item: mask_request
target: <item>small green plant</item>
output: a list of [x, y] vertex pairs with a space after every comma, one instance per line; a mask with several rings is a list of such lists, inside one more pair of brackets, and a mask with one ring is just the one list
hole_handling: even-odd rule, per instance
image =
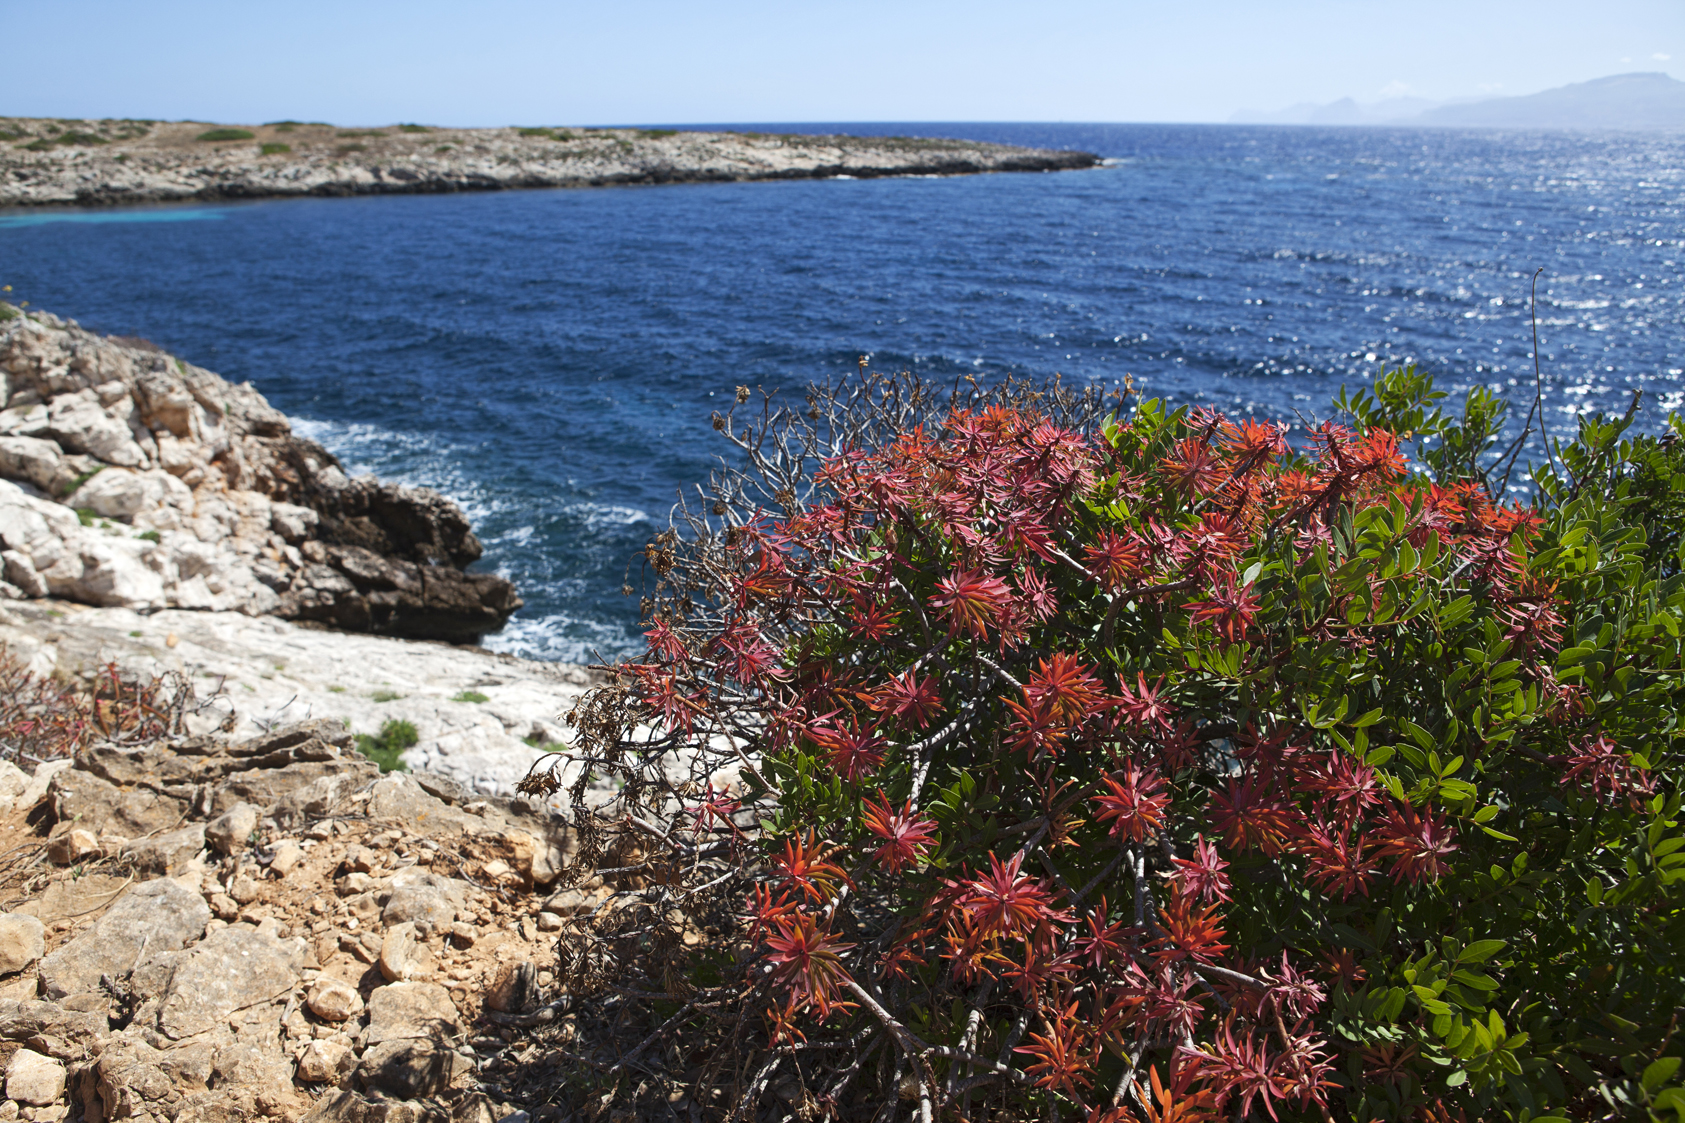
[[96, 512], [89, 508], [76, 508], [75, 512], [78, 518], [80, 525], [84, 527], [92, 527], [96, 525], [97, 517]]
[[161, 541], [160, 533], [155, 529], [149, 529], [136, 535], [138, 539], [156, 543]]
[[347, 689], [341, 685], [331, 685], [327, 688], [330, 693], [344, 693]]
[[382, 137], [386, 135], [383, 131], [377, 130], [340, 130], [335, 133], [336, 138], [344, 139], [349, 138], [378, 137]]
[[[65, 495], [72, 494], [78, 490], [103, 469], [105, 465], [99, 465], [78, 475], [73, 481]], [[92, 525], [85, 521], [83, 525]]]
[[400, 720], [389, 720], [383, 724], [378, 735], [359, 734], [355, 737], [358, 751], [379, 766], [382, 772], [407, 771], [406, 765], [401, 759], [402, 752], [418, 743], [419, 738], [416, 728], [411, 722]]
[[129, 633], [131, 638], [138, 638], [142, 637], [143, 633], [138, 630], [134, 630]]
[[21, 314], [17, 308], [10, 304], [5, 302], [0, 302], [0, 322], [4, 322], [16, 318]]
[[473, 690], [465, 690], [453, 696], [450, 701], [461, 703], [470, 703], [477, 704], [489, 701], [489, 696]]
[[444, 154], [453, 151], [453, 146], [449, 145], [440, 145], [435, 150], [436, 154]]
[[404, 133], [428, 133], [434, 131], [429, 127], [411, 123], [407, 123], [398, 125], [399, 130]]
[[261, 145], [261, 155], [265, 156], [290, 154], [292, 150], [289, 144], [277, 142], [269, 142]]
[[63, 619], [65, 615], [62, 611], [54, 609], [49, 609], [46, 615], [50, 618]]
[[523, 137], [543, 137], [548, 138], [552, 136], [552, 130], [545, 128], [517, 128], [517, 134]]
[[561, 142], [569, 142], [577, 139], [574, 133], [565, 130], [554, 132], [552, 139]]
[[540, 734], [534, 733], [526, 736], [522, 738], [523, 743], [532, 748], [543, 751], [548, 749], [551, 743]]
[[21, 139], [28, 134], [14, 131], [4, 129], [0, 129], [0, 141], [9, 141]]
[[105, 145], [109, 143], [106, 139], [96, 134], [77, 131], [71, 131], [63, 134], [55, 139], [55, 143], [62, 146], [96, 146]]
[[347, 155], [362, 152], [366, 150], [366, 146], [354, 143], [337, 146], [335, 150], [337, 155]]
[[254, 139], [255, 134], [249, 130], [237, 128], [216, 128], [197, 135], [196, 140], [203, 142], [214, 142], [237, 141]]
[[389, 690], [378, 690], [371, 695], [371, 699], [378, 703], [383, 703], [400, 700], [405, 696]]
[[49, 151], [53, 146], [53, 142], [45, 138], [40, 138], [28, 144], [18, 146], [26, 150], [40, 152]]
[[658, 139], [670, 137], [677, 135], [678, 130], [670, 129], [647, 129], [643, 130], [639, 130], [637, 134], [640, 138], [647, 139]]
[[290, 120], [280, 121], [267, 123], [265, 127], [270, 127], [279, 132], [292, 132], [302, 123]]

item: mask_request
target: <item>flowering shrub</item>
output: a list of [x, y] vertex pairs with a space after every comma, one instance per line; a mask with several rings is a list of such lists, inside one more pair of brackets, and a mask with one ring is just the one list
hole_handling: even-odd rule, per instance
[[185, 713], [199, 710], [190, 681], [175, 673], [142, 679], [124, 673], [113, 663], [101, 667], [89, 683], [71, 685], [36, 675], [10, 651], [0, 645], [0, 757], [28, 770], [41, 761], [71, 756], [90, 743], [105, 741], [123, 744], [143, 744], [180, 731]]
[[[635, 1048], [577, 1052], [608, 1104], [633, 1070], [686, 1090], [699, 1111], [753, 1118], [765, 1099], [799, 1118], [1059, 1118], [1091, 1120], [1673, 1118], [1683, 1107], [1675, 1030], [1685, 999], [1677, 735], [1684, 607], [1675, 516], [1685, 503], [1685, 460], [1674, 440], [1621, 440], [1628, 421], [1593, 420], [1538, 473], [1533, 504], [1506, 502], [1490, 456], [1503, 408], [1477, 391], [1460, 418], [1445, 417], [1429, 381], [1408, 370], [1339, 405], [1339, 419], [1294, 434], [1272, 423], [1012, 387], [940, 400], [911, 380], [871, 378], [744, 426], [733, 416], [715, 422], [748, 456], [649, 549], [648, 651], [582, 702], [574, 812], [582, 850], [572, 874], [619, 877], [620, 892], [563, 936], [563, 972], [576, 995], [612, 993], [618, 1025], [641, 998], [653, 1029]], [[592, 768], [625, 778], [619, 802], [593, 816], [581, 798]], [[557, 767], [529, 778], [528, 790], [553, 791], [566, 779]]]

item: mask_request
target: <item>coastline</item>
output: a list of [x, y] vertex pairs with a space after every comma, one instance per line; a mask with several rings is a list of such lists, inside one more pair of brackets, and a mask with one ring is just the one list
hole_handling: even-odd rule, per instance
[[289, 122], [258, 126], [216, 126], [205, 122], [63, 121], [38, 118], [0, 118], [0, 207], [72, 205], [88, 206], [259, 198], [429, 193], [538, 188], [850, 177], [865, 178], [1075, 170], [1099, 166], [1096, 154], [943, 139], [622, 129], [520, 128], [449, 129], [407, 125], [365, 130]]

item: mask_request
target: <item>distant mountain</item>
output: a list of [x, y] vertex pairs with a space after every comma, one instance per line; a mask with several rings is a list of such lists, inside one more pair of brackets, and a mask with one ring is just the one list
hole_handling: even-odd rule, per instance
[[1271, 113], [1239, 111], [1230, 118], [1232, 123], [1342, 125], [1367, 125], [1393, 123], [1401, 119], [1417, 116], [1425, 111], [1451, 104], [1422, 98], [1402, 97], [1364, 104], [1349, 97], [1327, 104], [1301, 103], [1284, 110]]
[[1661, 130], [1685, 130], [1685, 83], [1659, 72], [1618, 75], [1566, 86], [1527, 96], [1502, 98], [1469, 104], [1445, 106], [1422, 113], [1414, 123], [1430, 125], [1496, 127]]
[[1685, 83], [1659, 72], [1617, 75], [1556, 88], [1532, 95], [1472, 101], [1434, 102], [1418, 98], [1398, 98], [1363, 105], [1348, 97], [1322, 106], [1305, 103], [1274, 113], [1236, 113], [1230, 120], [1236, 123], [1339, 125], [1389, 125], [1467, 127], [1618, 129], [1669, 131], [1685, 130]]

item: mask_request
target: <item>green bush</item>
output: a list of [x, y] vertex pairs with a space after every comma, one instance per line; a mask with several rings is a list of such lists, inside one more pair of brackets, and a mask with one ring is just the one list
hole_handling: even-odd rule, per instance
[[269, 142], [261, 145], [261, 155], [265, 156], [289, 154], [293, 151], [289, 144], [276, 142]]
[[45, 138], [39, 138], [27, 144], [18, 146], [26, 150], [39, 152], [50, 151], [54, 146], [53, 141]]
[[543, 137], [548, 138], [552, 136], [552, 130], [546, 128], [536, 127], [527, 128], [528, 127], [517, 128], [518, 135], [524, 137]]
[[406, 771], [407, 767], [400, 758], [402, 752], [418, 743], [418, 734], [413, 724], [402, 720], [391, 720], [384, 722], [377, 737], [360, 733], [355, 739], [358, 750], [366, 757], [378, 764], [382, 772]]
[[[1449, 416], [1429, 378], [1407, 369], [1337, 402], [1340, 418], [1303, 431], [1146, 401], [1109, 419], [1095, 397], [1024, 385], [946, 396], [905, 376], [816, 391], [808, 406], [714, 419], [747, 460], [647, 547], [646, 648], [571, 713], [580, 755], [625, 781], [618, 803], [592, 813], [572, 788], [583, 866], [626, 870], [629, 842], [606, 843], [611, 823], [636, 823], [662, 897], [564, 928], [559, 968], [572, 993], [602, 1002], [578, 1020], [577, 1052], [638, 1046], [653, 1067], [671, 1033], [717, 1068], [674, 1074], [695, 1099], [708, 1072], [720, 1106], [753, 1118], [782, 1064], [853, 1119], [904, 1096], [938, 1118], [1129, 1119], [1151, 1099], [1152, 1118], [1442, 1120], [1676, 1119], [1685, 1113], [1677, 1029], [1685, 1008], [1685, 833], [1680, 832], [1685, 593], [1678, 520], [1685, 511], [1685, 426], [1671, 418], [1667, 437], [1634, 436], [1628, 419], [1590, 417], [1534, 471], [1531, 503], [1508, 501], [1521, 447], [1504, 403], [1478, 388]], [[629, 1107], [642, 1093], [604, 1083], [579, 1096]], [[548, 795], [564, 783], [554, 766], [521, 786]]]
[[336, 146], [335, 153], [338, 155], [346, 155], [360, 153], [366, 151], [366, 146], [354, 143]]
[[240, 141], [254, 139], [255, 134], [249, 130], [238, 128], [216, 128], [197, 135], [196, 140], [206, 142]]
[[405, 696], [390, 690], [377, 690], [371, 694], [371, 700], [377, 703], [383, 703], [400, 700]]
[[55, 138], [55, 143], [61, 146], [101, 146], [109, 143], [107, 139], [91, 132], [69, 131]]
[[161, 537], [160, 532], [155, 529], [148, 529], [134, 536], [138, 539], [154, 543], [161, 542]]
[[452, 697], [450, 701], [461, 703], [471, 703], [476, 704], [486, 702], [490, 700], [487, 695], [473, 690], [465, 690]]
[[434, 130], [429, 127], [417, 124], [409, 123], [398, 125], [399, 130], [404, 133], [429, 133]]
[[637, 134], [640, 138], [649, 139], [658, 139], [670, 137], [677, 135], [678, 130], [670, 129], [647, 129], [643, 130], [639, 130]]

